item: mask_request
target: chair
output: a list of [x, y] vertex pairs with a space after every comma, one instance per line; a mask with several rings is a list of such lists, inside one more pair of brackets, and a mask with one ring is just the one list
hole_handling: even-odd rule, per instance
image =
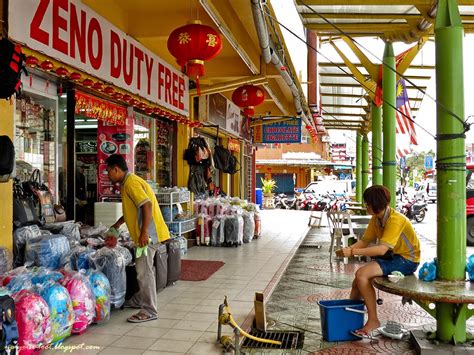
[[[354, 234], [351, 223], [351, 216], [348, 212], [332, 211], [328, 211], [327, 214], [329, 224], [331, 239], [330, 250], [329, 248], [330, 256], [330, 262], [331, 264], [334, 251], [334, 244], [336, 241], [336, 247], [347, 247], [349, 239], [353, 238], [357, 239], [357, 236]], [[344, 263], [348, 263], [348, 259], [346, 256], [344, 259]]]

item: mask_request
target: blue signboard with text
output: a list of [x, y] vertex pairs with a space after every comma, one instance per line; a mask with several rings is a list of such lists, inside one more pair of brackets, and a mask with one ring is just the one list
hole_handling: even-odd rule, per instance
[[426, 155], [424, 159], [424, 166], [425, 170], [432, 170], [433, 168], [433, 156], [429, 155]]
[[261, 138], [261, 143], [301, 143], [301, 118], [297, 118], [289, 121], [271, 124], [263, 125], [261, 129], [261, 136], [256, 135], [255, 142], [259, 142], [259, 138]]

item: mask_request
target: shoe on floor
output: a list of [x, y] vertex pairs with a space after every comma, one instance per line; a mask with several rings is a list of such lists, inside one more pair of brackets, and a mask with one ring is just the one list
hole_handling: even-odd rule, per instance
[[157, 316], [153, 316], [143, 312], [138, 312], [137, 314], [133, 315], [127, 319], [128, 322], [135, 323], [139, 323], [146, 322], [158, 319], [158, 317]]

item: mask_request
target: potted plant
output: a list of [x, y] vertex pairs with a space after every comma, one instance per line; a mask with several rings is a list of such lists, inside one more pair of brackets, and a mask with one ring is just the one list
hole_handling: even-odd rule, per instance
[[273, 179], [265, 179], [261, 178], [262, 183], [263, 203], [263, 208], [274, 208], [273, 190], [277, 187], [276, 185], [276, 181]]

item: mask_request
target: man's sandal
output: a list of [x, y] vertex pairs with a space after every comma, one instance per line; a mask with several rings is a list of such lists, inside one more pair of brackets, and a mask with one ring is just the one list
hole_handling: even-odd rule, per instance
[[146, 322], [158, 319], [158, 317], [157, 316], [153, 316], [142, 312], [140, 312], [134, 315], [133, 315], [127, 319], [128, 322], [135, 323], [139, 323]]

